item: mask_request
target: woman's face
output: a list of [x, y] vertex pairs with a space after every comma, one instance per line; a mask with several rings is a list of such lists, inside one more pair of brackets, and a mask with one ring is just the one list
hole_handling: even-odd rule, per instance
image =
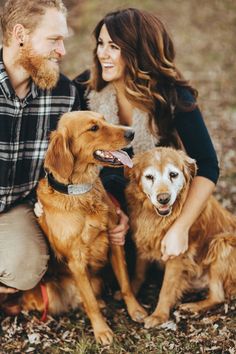
[[114, 82], [118, 81], [123, 80], [124, 77], [125, 63], [121, 55], [121, 50], [119, 46], [113, 42], [109, 34], [105, 25], [103, 25], [100, 32], [98, 39], [97, 50], [97, 57], [101, 65], [102, 71], [102, 77], [104, 81], [110, 82]]

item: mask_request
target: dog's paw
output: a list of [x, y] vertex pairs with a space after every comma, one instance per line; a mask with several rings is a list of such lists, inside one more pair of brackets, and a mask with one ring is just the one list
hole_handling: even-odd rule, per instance
[[139, 308], [132, 312], [130, 315], [133, 321], [140, 323], [143, 323], [148, 314], [147, 313], [140, 305]]
[[112, 343], [113, 339], [113, 333], [111, 329], [107, 326], [107, 328], [106, 329], [94, 332], [97, 343], [101, 344], [102, 345], [110, 345]]
[[201, 309], [198, 304], [199, 303], [185, 303], [180, 305], [179, 305], [178, 309], [181, 311], [188, 312], [190, 312], [194, 314], [198, 313]]
[[119, 301], [121, 301], [123, 299], [122, 294], [120, 290], [119, 290], [115, 291], [115, 292], [113, 296], [114, 300]]
[[144, 327], [147, 329], [152, 328], [168, 321], [168, 316], [165, 315], [161, 316], [152, 314], [152, 315], [149, 316], [145, 318], [144, 323]]

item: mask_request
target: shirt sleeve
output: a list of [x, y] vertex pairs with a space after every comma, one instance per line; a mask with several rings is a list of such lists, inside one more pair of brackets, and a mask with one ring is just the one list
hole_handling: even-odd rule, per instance
[[90, 77], [90, 72], [88, 69], [73, 79], [73, 81], [72, 81], [77, 90], [79, 98], [80, 104], [80, 109], [83, 110], [88, 110], [88, 106], [86, 96], [87, 84], [83, 82], [85, 82], [88, 81]]
[[[197, 175], [205, 177], [211, 180], [216, 184], [219, 176], [219, 169], [217, 156], [213, 144], [206, 126], [203, 119], [201, 112], [197, 106], [191, 111], [186, 112], [180, 111], [175, 114], [174, 120], [174, 124], [179, 136], [186, 151], [189, 156], [195, 159], [197, 164], [198, 170]], [[190, 92], [184, 89], [184, 94], [182, 93], [183, 100], [193, 103], [194, 99]]]
[[72, 89], [74, 98], [74, 102], [71, 110], [74, 111], [81, 110], [81, 103], [79, 95], [77, 89], [73, 83], [72, 85]]

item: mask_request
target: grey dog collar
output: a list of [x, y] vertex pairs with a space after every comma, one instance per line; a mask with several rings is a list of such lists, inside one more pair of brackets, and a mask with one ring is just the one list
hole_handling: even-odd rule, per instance
[[55, 180], [55, 179], [51, 173], [45, 175], [48, 181], [49, 185], [57, 191], [64, 194], [71, 195], [79, 195], [84, 194], [88, 192], [92, 189], [93, 185], [88, 183], [82, 184], [70, 184], [66, 185], [59, 182]]

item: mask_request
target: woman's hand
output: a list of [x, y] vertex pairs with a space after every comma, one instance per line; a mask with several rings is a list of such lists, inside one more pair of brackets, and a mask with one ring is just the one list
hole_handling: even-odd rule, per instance
[[175, 224], [173, 224], [167, 232], [162, 241], [161, 243], [162, 261], [166, 261], [173, 258], [182, 254], [188, 249], [188, 236], [189, 238], [188, 230], [183, 229], [183, 227], [181, 227]]
[[35, 216], [39, 218], [40, 217], [43, 215], [43, 207], [39, 199], [35, 204], [34, 207], [34, 214], [37, 215]]
[[181, 213], [174, 223], [170, 228], [164, 237], [161, 244], [162, 259], [165, 261], [179, 255], [184, 253], [188, 249], [188, 245], [189, 231], [191, 227], [198, 217], [205, 206], [207, 201], [211, 195], [215, 188], [215, 184], [210, 180], [204, 177], [200, 176], [196, 176], [193, 180], [186, 200]]
[[120, 216], [119, 223], [115, 228], [108, 230], [108, 235], [109, 239], [112, 244], [117, 245], [123, 246], [125, 243], [125, 237], [127, 232], [129, 228], [129, 219], [127, 215], [120, 209], [117, 209], [116, 211], [119, 216]]

